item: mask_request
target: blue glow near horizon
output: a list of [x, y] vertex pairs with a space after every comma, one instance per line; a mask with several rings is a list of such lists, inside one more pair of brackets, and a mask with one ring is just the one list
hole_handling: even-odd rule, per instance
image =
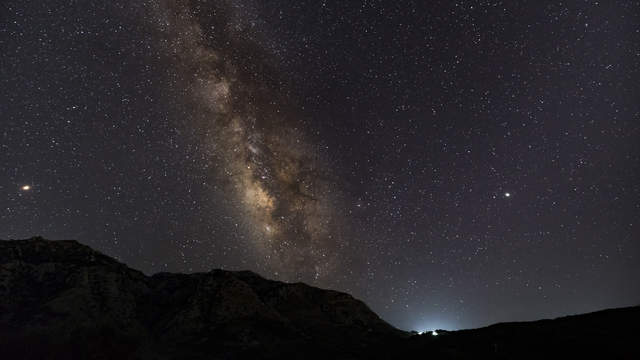
[[423, 325], [417, 326], [413, 329], [421, 334], [433, 332], [437, 330], [457, 330], [458, 328], [452, 324], [444, 321], [440, 322], [441, 321], [435, 321], [431, 322], [425, 322]]

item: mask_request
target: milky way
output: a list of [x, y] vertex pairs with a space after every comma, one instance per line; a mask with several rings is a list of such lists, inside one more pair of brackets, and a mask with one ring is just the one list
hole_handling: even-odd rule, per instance
[[[276, 276], [291, 280], [311, 279], [320, 280], [328, 276], [337, 265], [336, 243], [339, 238], [333, 208], [337, 197], [332, 191], [331, 176], [317, 146], [312, 146], [291, 118], [297, 116], [274, 80], [278, 75], [276, 69], [263, 59], [269, 55], [252, 39], [245, 17], [235, 17], [233, 5], [226, 2], [198, 6], [196, 10], [182, 2], [163, 2], [155, 8], [159, 45], [166, 55], [172, 57], [180, 75], [184, 99], [193, 109], [184, 119], [202, 134], [203, 151], [211, 158], [214, 176], [223, 180], [227, 190], [240, 204], [242, 222], [256, 250], [272, 268]], [[203, 20], [199, 15], [206, 14]]]

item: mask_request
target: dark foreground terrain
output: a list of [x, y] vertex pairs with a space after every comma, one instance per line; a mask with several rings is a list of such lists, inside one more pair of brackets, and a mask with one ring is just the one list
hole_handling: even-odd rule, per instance
[[0, 242], [0, 358], [5, 359], [143, 359], [328, 358], [352, 359], [391, 358], [558, 358], [640, 358], [640, 307], [608, 310], [589, 314], [532, 322], [499, 324], [480, 329], [419, 335], [412, 335], [394, 328], [382, 320], [362, 302], [345, 293], [315, 288], [301, 283], [289, 284], [265, 279], [251, 272], [214, 271], [189, 275], [164, 273], [148, 276], [74, 241], [49, 241], [39, 238]]

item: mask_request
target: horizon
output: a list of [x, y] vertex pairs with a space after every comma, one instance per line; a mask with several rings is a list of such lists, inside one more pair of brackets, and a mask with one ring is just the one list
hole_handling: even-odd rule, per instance
[[[433, 321], [433, 319], [428, 319], [428, 325], [424, 324], [410, 329], [405, 329], [397, 327], [385, 319], [381, 319], [398, 329], [407, 332], [415, 332], [421, 335], [442, 330], [447, 331], [469, 330], [480, 329], [495, 325], [511, 323], [534, 322], [544, 320], [553, 320], [567, 317], [591, 314], [606, 311], [624, 309], [634, 307], [640, 307], [640, 303], [611, 308], [598, 309], [585, 312], [564, 314], [548, 317], [544, 317], [540, 316], [529, 319], [513, 319], [486, 324], [471, 328], [458, 328], [452, 327], [450, 322], [439, 320]], [[145, 273], [138, 269], [131, 267], [127, 264], [119, 261], [120, 260], [93, 248], [74, 239], [48, 239], [39, 235], [27, 238], [19, 239], [0, 239], [0, 241], [51, 241], [55, 242], [60, 241], [68, 241], [75, 242], [83, 246], [87, 246], [92, 250], [100, 253], [110, 258], [123, 264], [128, 268], [135, 271], [139, 271], [147, 277], [151, 277], [157, 274], [167, 273], [172, 274], [205, 274], [217, 270], [232, 272], [250, 272], [266, 280], [281, 282], [292, 284], [297, 283], [301, 283], [310, 286], [314, 286], [303, 282], [290, 282], [273, 279], [250, 270], [234, 270], [218, 268], [213, 268], [207, 271], [191, 272], [165, 272], [161, 271], [153, 273]], [[354, 297], [358, 300], [363, 301], [368, 308], [369, 306], [364, 300]], [[329, 288], [323, 289], [327, 290], [340, 291], [338, 290]]]
[[249, 270], [270, 278], [344, 291], [366, 302], [374, 312], [397, 328], [423, 331], [431, 327], [472, 328], [505, 321], [561, 316], [640, 303], [640, 181], [640, 60], [640, 5], [632, 0], [539, 2], [531, 1], [295, 1], [89, 1], [78, 3], [56, 0], [45, 3], [7, 0], [0, 24], [0, 124], [0, 238], [43, 237], [74, 239], [145, 273], [205, 271], [212, 268]]

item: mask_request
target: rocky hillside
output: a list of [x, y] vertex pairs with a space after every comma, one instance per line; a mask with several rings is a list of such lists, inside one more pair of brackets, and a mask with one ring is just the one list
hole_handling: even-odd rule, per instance
[[356, 357], [373, 344], [390, 338], [406, 335], [384, 322], [362, 302], [345, 293], [315, 288], [301, 283], [289, 284], [265, 279], [251, 272], [235, 272], [216, 270], [207, 273], [187, 274], [160, 273], [149, 277], [89, 248], [74, 241], [51, 241], [36, 238], [28, 240], [0, 241], [0, 348], [12, 358], [28, 359], [61, 358], [104, 359], [113, 358], [169, 359], [178, 358], [204, 359], [257, 357], [262, 358], [289, 357], [302, 353], [307, 357]]

